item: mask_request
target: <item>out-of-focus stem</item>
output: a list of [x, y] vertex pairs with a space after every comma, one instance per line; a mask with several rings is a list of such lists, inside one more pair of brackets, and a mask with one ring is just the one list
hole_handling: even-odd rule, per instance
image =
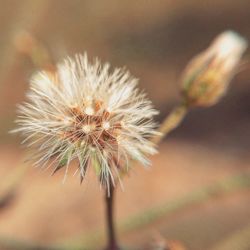
[[23, 165], [15, 171], [13, 171], [13, 173], [4, 180], [1, 182], [0, 191], [0, 212], [2, 208], [4, 208], [9, 205], [9, 204], [15, 196], [16, 191], [27, 169], [27, 165]]
[[50, 71], [54, 71], [55, 66], [54, 65], [52, 57], [47, 47], [43, 44], [31, 33], [27, 31], [23, 30], [16, 35], [14, 42], [16, 48], [18, 52], [25, 55], [30, 59], [34, 66], [40, 69], [48, 70]]
[[58, 247], [48, 246], [44, 246], [34, 242], [28, 242], [16, 239], [0, 236], [0, 249], [13, 250], [66, 250], [66, 249]]
[[[18, 31], [22, 30], [26, 30], [33, 31], [36, 27], [40, 27], [41, 22], [43, 22], [45, 14], [49, 9], [50, 4], [51, 6], [51, 1], [45, 0], [37, 0], [35, 1], [31, 0], [20, 1], [20, 9], [17, 10], [16, 19], [15, 17], [14, 22], [9, 29], [10, 31], [14, 31], [14, 34], [10, 34], [10, 36], [15, 35]], [[17, 74], [21, 62], [20, 58], [20, 54], [17, 50], [13, 48], [13, 43], [6, 43], [6, 46], [1, 50], [5, 53], [1, 54], [0, 66], [1, 64], [0, 71], [0, 87], [3, 88], [10, 85], [8, 84], [13, 81], [13, 77]], [[5, 89], [1, 89], [1, 91], [5, 91]]]
[[213, 247], [209, 250], [236, 250], [234, 249], [241, 250], [248, 250], [250, 246], [250, 226], [249, 223], [246, 227], [239, 230], [228, 236], [220, 242], [216, 244], [217, 245]]
[[181, 123], [188, 111], [188, 106], [185, 104], [180, 104], [179, 106], [175, 107], [171, 113], [166, 117], [159, 129], [158, 132], [160, 132], [160, 134], [156, 136], [152, 139], [152, 142], [156, 144], [159, 144], [163, 138], [167, 135], [173, 130], [178, 127], [180, 123]]

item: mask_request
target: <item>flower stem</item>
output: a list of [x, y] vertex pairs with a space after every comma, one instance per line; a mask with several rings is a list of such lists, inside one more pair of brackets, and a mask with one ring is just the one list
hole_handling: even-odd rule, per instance
[[173, 110], [165, 119], [159, 129], [158, 132], [160, 132], [160, 135], [155, 136], [152, 140], [153, 143], [158, 144], [159, 144], [162, 139], [173, 130], [178, 127], [180, 123], [181, 123], [188, 111], [188, 105], [184, 104], [180, 104], [175, 108]]
[[119, 250], [119, 248], [117, 242], [115, 229], [114, 224], [114, 192], [115, 190], [113, 185], [111, 182], [109, 189], [108, 188], [104, 189], [106, 190], [105, 194], [106, 210], [106, 219], [107, 227], [108, 241], [108, 245], [106, 249], [107, 250]]

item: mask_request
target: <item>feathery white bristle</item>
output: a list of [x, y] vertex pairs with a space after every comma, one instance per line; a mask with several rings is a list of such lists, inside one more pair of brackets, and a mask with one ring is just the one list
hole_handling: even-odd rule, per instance
[[63, 63], [58, 65], [56, 72], [52, 74], [45, 71], [37, 73], [32, 77], [30, 89], [27, 94], [28, 101], [19, 106], [18, 128], [14, 132], [21, 132], [29, 146], [36, 146], [35, 165], [47, 166], [49, 160], [53, 159], [51, 164], [55, 166], [55, 171], [62, 167], [61, 164], [65, 165], [67, 173], [70, 162], [75, 159], [79, 161], [80, 174], [83, 178], [89, 166], [94, 166], [104, 186], [109, 184], [110, 179], [114, 184], [114, 179], [119, 176], [119, 172], [128, 169], [128, 159], [136, 159], [146, 166], [149, 162], [146, 158], [146, 154], [154, 154], [156, 151], [149, 139], [156, 134], [155, 128], [156, 126], [152, 119], [158, 112], [154, 110], [150, 101], [137, 88], [137, 79], [131, 76], [129, 72], [122, 69], [116, 69], [111, 73], [107, 63], [102, 66], [97, 59], [92, 65], [88, 60], [86, 54], [66, 59]]

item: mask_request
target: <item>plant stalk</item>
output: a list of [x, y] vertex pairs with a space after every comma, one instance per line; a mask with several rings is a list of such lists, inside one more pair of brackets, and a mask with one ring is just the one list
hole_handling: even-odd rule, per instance
[[158, 130], [159, 133], [160, 131], [160, 134], [156, 136], [152, 139], [152, 142], [156, 144], [156, 145], [160, 143], [163, 138], [167, 135], [173, 130], [178, 127], [186, 115], [188, 111], [188, 105], [184, 104], [180, 104], [180, 105], [173, 109], [173, 111], [167, 116]]
[[106, 249], [107, 250], [119, 250], [119, 249], [117, 241], [115, 228], [114, 223], [114, 191], [115, 191], [114, 187], [112, 183], [110, 183], [109, 187], [110, 188], [106, 187], [105, 192], [106, 213], [106, 223], [107, 227], [108, 245]]

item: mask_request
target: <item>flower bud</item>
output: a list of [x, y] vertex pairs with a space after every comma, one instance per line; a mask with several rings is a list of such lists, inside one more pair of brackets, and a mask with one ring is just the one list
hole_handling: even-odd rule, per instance
[[233, 77], [237, 72], [241, 59], [241, 58], [247, 47], [247, 42], [243, 37], [232, 31], [225, 31], [217, 37], [215, 39], [212, 43], [206, 50], [199, 54], [191, 60], [184, 71], [182, 79], [182, 93], [186, 104], [192, 106], [210, 106], [216, 103], [225, 93], [229, 83]]

